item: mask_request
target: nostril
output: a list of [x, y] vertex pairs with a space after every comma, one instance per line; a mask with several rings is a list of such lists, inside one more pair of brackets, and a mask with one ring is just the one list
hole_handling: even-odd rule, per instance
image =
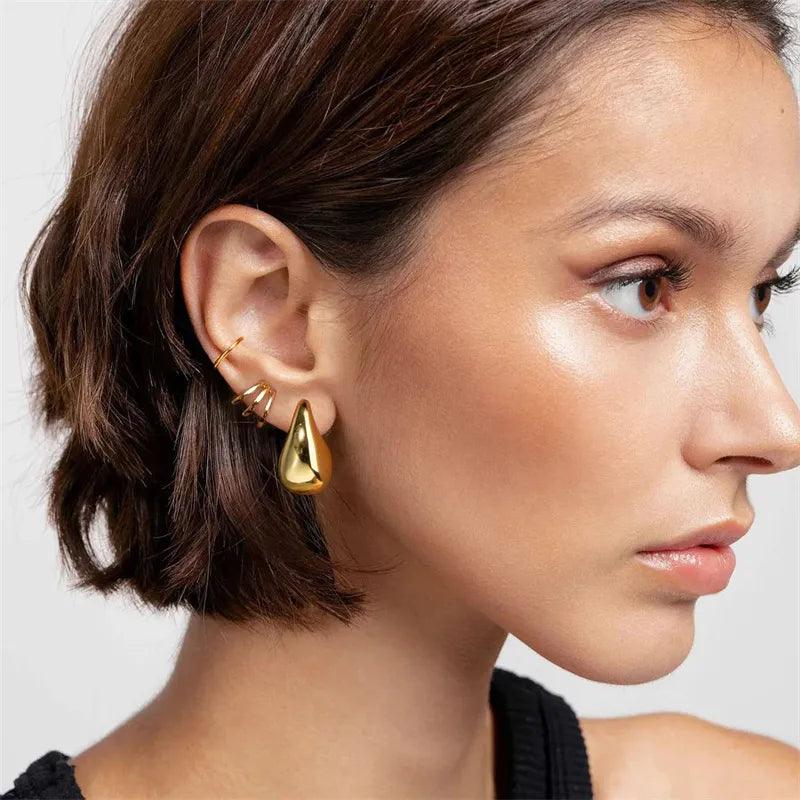
[[739, 463], [751, 469], [775, 469], [774, 462], [766, 458], [750, 456], [727, 456], [719, 459], [720, 462], [727, 463]]

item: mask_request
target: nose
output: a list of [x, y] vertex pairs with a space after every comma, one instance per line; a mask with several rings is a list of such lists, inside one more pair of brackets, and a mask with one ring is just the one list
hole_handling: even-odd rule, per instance
[[709, 344], [703, 364], [703, 373], [697, 380], [698, 394], [691, 435], [686, 443], [685, 457], [696, 469], [705, 470], [717, 462], [730, 465], [744, 473], [775, 473], [800, 466], [800, 408], [788, 390], [771, 357], [760, 334], [748, 316], [744, 325], [741, 319], [729, 320]]

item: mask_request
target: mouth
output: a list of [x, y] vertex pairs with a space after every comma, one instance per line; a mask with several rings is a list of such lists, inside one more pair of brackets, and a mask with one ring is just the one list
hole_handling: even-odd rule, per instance
[[694, 595], [712, 594], [720, 591], [727, 586], [732, 576], [736, 562], [735, 554], [730, 545], [745, 535], [753, 522], [743, 523], [727, 518], [722, 522], [697, 530], [678, 538], [654, 544], [636, 552], [636, 559], [651, 570], [682, 590]]
[[681, 590], [695, 595], [714, 594], [726, 588], [732, 576], [736, 562], [735, 554], [731, 547], [724, 545], [702, 545], [683, 549], [656, 551], [638, 551], [636, 557], [640, 562]]
[[722, 521], [690, 532], [674, 539], [661, 541], [647, 546], [638, 552], [661, 552], [687, 550], [698, 547], [728, 547], [746, 534], [751, 526], [753, 521], [752, 516], [748, 523], [729, 518]]

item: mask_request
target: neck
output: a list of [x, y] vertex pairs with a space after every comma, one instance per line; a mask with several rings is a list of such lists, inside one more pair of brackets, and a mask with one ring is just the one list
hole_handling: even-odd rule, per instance
[[[282, 631], [264, 623], [241, 625], [198, 615], [191, 616], [171, 678], [153, 701], [111, 736], [106, 748], [97, 744], [97, 758], [117, 752], [119, 768], [130, 772], [130, 754], [135, 753], [138, 774], [158, 796], [213, 796], [418, 797], [449, 796], [494, 797], [494, 720], [488, 703], [491, 673], [506, 634], [491, 622], [442, 593], [440, 580], [422, 581], [420, 569], [413, 575], [408, 562], [366, 589], [371, 597], [369, 612], [349, 627], [332, 620], [313, 631]], [[76, 759], [76, 779], [91, 781], [90, 751]]]

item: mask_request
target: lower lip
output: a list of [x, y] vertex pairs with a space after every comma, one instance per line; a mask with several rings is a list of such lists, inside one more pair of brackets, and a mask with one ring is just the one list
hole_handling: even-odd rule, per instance
[[735, 567], [736, 560], [734, 552], [729, 546], [699, 546], [685, 549], [656, 551], [640, 551], [636, 555], [641, 562], [661, 573], [678, 587], [691, 593], [699, 595], [716, 593], [725, 588], [730, 580]]

